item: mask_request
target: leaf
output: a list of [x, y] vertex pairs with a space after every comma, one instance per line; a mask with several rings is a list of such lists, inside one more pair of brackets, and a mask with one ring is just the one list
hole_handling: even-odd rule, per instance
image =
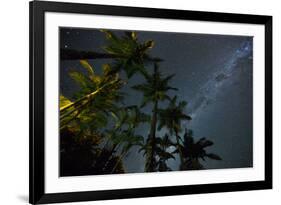
[[118, 38], [112, 33], [114, 32], [107, 31], [109, 30], [101, 29], [101, 32], [104, 32], [106, 34], [106, 38], [110, 40], [115, 40]]
[[70, 77], [80, 86], [83, 88], [87, 88], [89, 83], [89, 81], [86, 76], [79, 72], [75, 71], [70, 71], [72, 72], [69, 72]]
[[136, 32], [131, 32], [131, 37], [133, 40], [137, 40], [137, 36]]
[[171, 90], [178, 91], [178, 88], [174, 88], [174, 87], [167, 86], [166, 89], [167, 90]]
[[163, 152], [159, 154], [160, 157], [165, 159], [165, 160], [169, 159], [173, 158], [171, 159], [175, 159], [175, 158], [171, 153], [165, 152]]
[[135, 135], [130, 137], [130, 142], [133, 144], [138, 144], [138, 145], [142, 144], [144, 140], [143, 136], [139, 135]]
[[176, 74], [171, 74], [173, 75], [170, 75], [164, 78], [163, 80], [165, 83], [172, 79], [175, 75]]
[[91, 80], [98, 86], [101, 84], [102, 80], [102, 78], [100, 76], [96, 75], [92, 76], [91, 75]]
[[150, 40], [148, 42], [147, 40], [144, 44], [144, 49], [150, 48], [148, 49], [150, 49], [154, 47], [155, 43], [154, 41]]
[[215, 154], [211, 153], [209, 154], [207, 154], [205, 155], [211, 159], [217, 160], [221, 160], [223, 159], [219, 156]]
[[180, 104], [178, 106], [183, 109], [184, 108], [186, 107], [187, 103], [186, 101], [182, 101], [178, 103]]
[[210, 146], [212, 146], [214, 143], [213, 142], [209, 140], [206, 140], [204, 138], [200, 139], [197, 143], [198, 144], [203, 148]]
[[137, 69], [134, 68], [136, 67], [131, 66], [130, 69], [126, 69], [126, 73], [129, 79], [130, 78], [137, 72]]
[[87, 60], [80, 60], [80, 64], [86, 69], [87, 69], [88, 72], [90, 76], [94, 75], [94, 70], [90, 64], [89, 64]]
[[146, 91], [148, 89], [148, 85], [146, 84], [140, 84], [138, 85], [133, 86], [130, 88], [132, 88], [139, 91]]
[[188, 115], [184, 114], [183, 114], [181, 116], [182, 119], [191, 120], [193, 119]]
[[72, 103], [69, 99], [62, 95], [60, 95], [60, 102], [59, 100], [60, 104], [60, 108], [61, 108], [70, 104], [72, 104]]
[[103, 73], [104, 75], [108, 75], [111, 71], [112, 70], [109, 64], [103, 64], [102, 67]]
[[180, 150], [176, 149], [171, 153], [174, 154], [179, 153], [179, 151]]
[[137, 33], [135, 32], [125, 32], [125, 35], [132, 40], [135, 41], [137, 40]]
[[100, 113], [96, 113], [95, 117], [94, 118], [95, 126], [101, 128], [105, 127], [107, 124], [107, 120], [108, 120], [106, 116]]

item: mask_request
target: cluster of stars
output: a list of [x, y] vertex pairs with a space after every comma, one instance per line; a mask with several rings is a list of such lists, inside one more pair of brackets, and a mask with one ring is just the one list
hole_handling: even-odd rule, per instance
[[[65, 35], [66, 34], [68, 36], [69, 36], [74, 33], [75, 35], [79, 35], [81, 33], [78, 31], [73, 32], [71, 28], [69, 29], [71, 30], [66, 31]], [[64, 48], [70, 48], [70, 45], [66, 43], [65, 45], [64, 43]]]

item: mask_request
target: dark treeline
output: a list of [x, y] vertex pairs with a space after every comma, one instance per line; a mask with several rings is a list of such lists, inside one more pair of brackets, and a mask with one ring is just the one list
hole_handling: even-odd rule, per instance
[[[184, 112], [187, 102], [178, 100], [177, 92], [178, 88], [171, 87], [170, 83], [175, 74], [165, 76], [159, 71], [162, 59], [150, 56], [150, 51], [154, 45], [154, 40], [139, 42], [136, 32], [126, 32], [120, 37], [109, 31], [103, 29], [107, 42], [102, 53], [91, 51], [81, 51], [65, 49], [61, 49], [60, 54], [61, 60], [79, 60], [86, 72], [70, 71], [69, 75], [79, 86], [79, 92], [76, 92], [71, 100], [62, 94], [60, 96], [60, 176], [67, 176], [123, 173], [127, 173], [122, 162], [133, 146], [139, 146], [139, 153], [145, 157], [144, 172], [169, 171], [173, 170], [168, 166], [168, 160], [176, 160], [177, 155], [181, 165], [175, 170], [186, 170], [203, 169], [200, 159], [210, 158], [216, 160], [222, 160], [218, 155], [206, 152], [205, 147], [213, 145], [212, 141], [202, 138], [195, 142], [193, 136], [193, 131], [183, 126], [183, 121], [191, 121], [191, 117]], [[143, 99], [140, 104], [125, 105], [124, 101], [126, 94], [121, 91], [127, 85], [136, 92], [142, 93]], [[88, 59], [110, 59], [112, 63], [102, 65], [102, 73], [96, 73], [96, 69], [88, 63]], [[150, 127], [148, 136], [139, 135], [136, 131], [139, 126], [145, 124]], [[135, 85], [129, 80], [135, 75], [142, 75], [144, 83]], [[120, 72], [126, 72], [126, 77], [122, 80]], [[163, 107], [161, 102], [166, 102], [167, 106]], [[149, 114], [143, 111], [149, 109]], [[165, 133], [162, 137], [159, 133]]]

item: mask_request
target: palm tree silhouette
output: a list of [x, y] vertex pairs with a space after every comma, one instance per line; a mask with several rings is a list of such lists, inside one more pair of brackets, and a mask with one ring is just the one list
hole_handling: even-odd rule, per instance
[[153, 58], [149, 56], [149, 50], [154, 47], [154, 41], [150, 40], [143, 42], [138, 42], [137, 32], [127, 32], [121, 37], [116, 36], [115, 34], [107, 30], [101, 30], [106, 33], [106, 38], [109, 44], [103, 48], [109, 54], [117, 56], [116, 61], [113, 67], [115, 72], [119, 72], [122, 68], [126, 73], [129, 78], [137, 72], [141, 72], [143, 75], [147, 75], [147, 71], [144, 66], [147, 63], [158, 62], [162, 60], [158, 58]]
[[158, 171], [169, 171], [173, 170], [171, 168], [167, 166], [167, 160], [171, 159], [175, 159], [175, 158], [172, 153], [169, 152], [168, 149], [169, 148], [173, 146], [174, 146], [174, 144], [170, 139], [169, 135], [167, 134], [165, 134], [163, 138], [159, 138], [159, 136], [156, 140], [157, 142], [157, 147], [156, 151], [159, 158], [158, 165]]
[[158, 109], [159, 117], [159, 121], [158, 130], [160, 130], [164, 127], [166, 127], [169, 131], [171, 135], [175, 134], [176, 138], [176, 145], [179, 151], [179, 155], [181, 162], [182, 164], [184, 160], [182, 151], [180, 148], [180, 143], [181, 139], [179, 135], [181, 131], [181, 122], [184, 120], [191, 120], [191, 116], [184, 114], [184, 109], [187, 104], [185, 101], [182, 101], [177, 104], [177, 96], [174, 96], [170, 101], [170, 102], [167, 108], [163, 109]]
[[205, 149], [206, 148], [213, 145], [214, 143], [210, 140], [205, 139], [207, 138], [200, 138], [196, 143], [194, 140], [193, 135], [193, 131], [191, 130], [185, 130], [183, 145], [180, 146], [181, 151], [182, 149], [184, 160], [184, 164], [183, 162], [180, 166], [181, 171], [182, 170], [202, 169], [204, 168], [202, 164], [200, 163], [199, 159], [205, 160], [206, 157], [215, 160], [222, 160], [221, 157], [215, 154], [211, 153], [207, 153]]
[[151, 101], [153, 105], [151, 121], [149, 136], [148, 136], [147, 140], [146, 163], [145, 170], [149, 172], [154, 171], [155, 171], [156, 167], [155, 151], [156, 145], [155, 141], [156, 137], [157, 116], [158, 108], [158, 102], [170, 99], [166, 92], [169, 90], [177, 90], [177, 89], [170, 86], [169, 87], [169, 82], [172, 78], [175, 75], [171, 75], [164, 78], [158, 69], [159, 67], [157, 63], [154, 63], [154, 71], [152, 75], [144, 75], [146, 82], [142, 84], [136, 85], [132, 87], [134, 89], [142, 92], [143, 94], [143, 100], [140, 107], [144, 107], [146, 105]]

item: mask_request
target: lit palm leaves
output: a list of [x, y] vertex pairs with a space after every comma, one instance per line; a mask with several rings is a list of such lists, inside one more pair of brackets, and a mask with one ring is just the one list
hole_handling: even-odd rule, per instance
[[87, 70], [87, 75], [81, 72], [75, 71], [70, 72], [70, 75], [80, 87], [80, 92], [76, 93], [76, 100], [72, 102], [64, 96], [60, 96], [60, 125], [61, 129], [68, 125], [72, 120], [76, 119], [80, 120], [82, 124], [86, 126], [89, 125], [100, 127], [105, 126], [106, 122], [106, 116], [110, 110], [115, 109], [115, 103], [122, 99], [122, 94], [119, 89], [124, 85], [124, 82], [119, 78], [118, 74], [110, 74], [111, 69], [110, 65], [103, 65], [103, 71], [102, 75], [98, 75], [94, 73], [93, 67], [85, 60], [81, 60], [80, 62], [83, 67]]
[[116, 62], [113, 67], [115, 72], [119, 72], [122, 68], [126, 73], [129, 78], [137, 72], [147, 75], [147, 72], [144, 66], [146, 62], [154, 62], [161, 61], [161, 59], [155, 58], [151, 58], [148, 54], [149, 50], [154, 46], [154, 41], [150, 40], [140, 43], [138, 41], [136, 32], [125, 32], [125, 35], [121, 37], [116, 36], [115, 34], [111, 32], [106, 30], [101, 31], [105, 32], [108, 43], [108, 45], [104, 47], [105, 51], [110, 54], [116, 56]]

